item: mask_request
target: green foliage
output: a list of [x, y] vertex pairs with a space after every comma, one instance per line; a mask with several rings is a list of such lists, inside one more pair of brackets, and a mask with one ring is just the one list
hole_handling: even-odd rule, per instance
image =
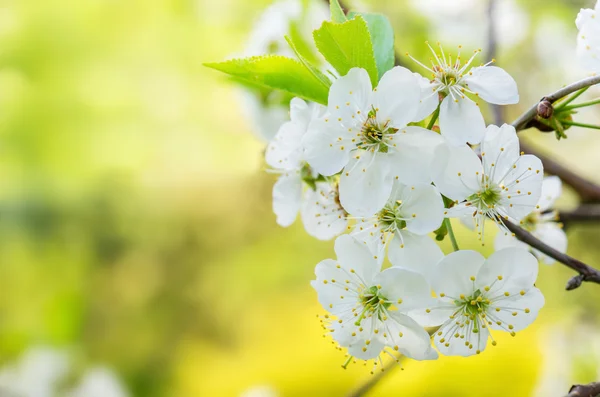
[[316, 49], [305, 33], [301, 31], [298, 21], [292, 21], [290, 24], [289, 38], [290, 37], [292, 41], [296, 51], [301, 54], [303, 58], [310, 62], [314, 64], [319, 64], [323, 61], [318, 57]]
[[242, 80], [261, 86], [285, 91], [301, 98], [323, 104], [327, 104], [328, 91], [328, 87], [320, 80], [303, 64], [293, 59], [282, 56], [272, 55], [267, 56], [259, 56], [241, 59], [235, 59], [218, 63], [206, 63], [205, 66], [221, 71]]
[[330, 9], [331, 19], [333, 22], [340, 23], [347, 21], [347, 18], [344, 12], [344, 11], [340, 5], [338, 0], [330, 0]]
[[358, 67], [365, 69], [368, 73], [374, 87], [378, 81], [378, 73], [368, 26], [366, 22], [362, 17], [357, 15], [354, 19], [349, 20], [343, 23], [324, 22], [321, 27], [313, 32], [314, 37], [317, 48], [329, 63], [342, 75], [346, 75], [351, 68]]
[[391, 24], [388, 18], [382, 14], [370, 13], [361, 13], [351, 12], [348, 17], [353, 17], [358, 15], [365, 19], [367, 23], [371, 38], [375, 58], [379, 75], [380, 79], [385, 72], [394, 67], [395, 59], [394, 36], [394, 32]]
[[297, 47], [290, 37], [286, 36], [285, 38], [288, 43], [292, 49], [295, 53], [299, 60], [314, 77], [321, 82], [324, 86], [328, 88], [331, 86], [331, 82], [327, 76], [323, 74], [320, 70], [308, 61], [299, 51]]

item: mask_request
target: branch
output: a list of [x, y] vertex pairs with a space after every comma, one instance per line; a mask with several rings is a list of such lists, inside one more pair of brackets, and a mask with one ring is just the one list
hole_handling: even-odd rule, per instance
[[376, 373], [372, 375], [368, 381], [362, 384], [357, 388], [351, 391], [346, 397], [360, 397], [364, 395], [370, 391], [381, 379], [395, 367], [399, 366], [395, 361], [391, 361], [388, 365], [384, 370], [377, 371]]
[[504, 219], [504, 224], [518, 239], [541, 252], [579, 273], [579, 275], [572, 278], [567, 284], [566, 289], [571, 290], [579, 287], [583, 281], [596, 283], [600, 284], [600, 271], [566, 254], [561, 252], [546, 244], [521, 227]]
[[[566, 86], [555, 92], [544, 97], [552, 103], [562, 98], [583, 88], [589, 87], [600, 83], [600, 75], [596, 75], [579, 81]], [[537, 103], [525, 112], [516, 120], [512, 124], [514, 128], [518, 131], [525, 129], [527, 124], [537, 115]]]
[[[486, 55], [487, 60], [492, 61], [496, 57], [497, 49], [496, 22], [495, 23], [494, 13], [496, 4], [496, 0], [489, 0], [487, 9], [488, 29], [488, 42], [487, 46]], [[503, 106], [490, 104], [491, 109], [494, 116], [494, 120], [495, 124], [499, 125], [503, 125], [504, 115], [504, 110]]]
[[600, 382], [595, 382], [585, 385], [573, 385], [569, 391], [569, 393], [566, 397], [595, 397], [600, 395]]
[[600, 186], [586, 179], [545, 155], [539, 152], [525, 142], [521, 142], [520, 145], [523, 152], [533, 154], [541, 160], [544, 166], [544, 171], [549, 174], [559, 176], [563, 182], [575, 190], [583, 202], [600, 202]]
[[596, 222], [600, 221], [600, 205], [596, 204], [582, 204], [574, 210], [568, 211], [563, 211], [559, 212], [559, 217], [561, 221], [565, 223], [586, 222]]

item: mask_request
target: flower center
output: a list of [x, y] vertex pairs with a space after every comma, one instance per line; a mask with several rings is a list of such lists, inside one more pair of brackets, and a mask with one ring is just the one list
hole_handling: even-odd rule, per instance
[[389, 120], [384, 123], [380, 123], [377, 119], [376, 114], [376, 109], [372, 109], [369, 113], [361, 129], [361, 134], [362, 142], [358, 144], [358, 147], [367, 150], [375, 151], [384, 153], [388, 152], [389, 145], [386, 141], [390, 136], [395, 134], [399, 130], [389, 126]]
[[362, 304], [363, 308], [362, 312], [355, 323], [355, 325], [359, 326], [362, 320], [367, 317], [371, 317], [373, 315], [377, 315], [380, 320], [385, 309], [389, 308], [392, 304], [381, 293], [377, 286], [373, 286], [366, 289], [359, 295], [359, 299]]
[[[458, 83], [462, 76], [460, 76], [457, 68], [455, 67], [458, 65], [450, 66], [446, 65], [442, 66], [436, 65], [432, 69], [434, 73], [435, 79], [443, 84], [444, 86], [449, 87], [454, 85]], [[448, 94], [448, 90], [444, 90], [444, 94]]]
[[480, 191], [468, 197], [468, 201], [475, 206], [480, 210], [486, 213], [493, 210], [496, 205], [499, 204], [502, 198], [501, 189], [500, 187], [494, 184], [486, 183]]
[[488, 308], [491, 303], [489, 299], [485, 298], [480, 290], [478, 288], [471, 296], [465, 297], [461, 296], [462, 300], [455, 300], [456, 306], [462, 308], [464, 313], [468, 317], [473, 321], [474, 327], [473, 332], [477, 333], [479, 330], [479, 321], [477, 321], [480, 316], [487, 311]]
[[528, 231], [532, 232], [533, 231], [537, 228], [537, 225], [539, 221], [539, 214], [535, 211], [533, 212], [532, 212], [524, 218], [521, 222], [521, 226]]
[[402, 201], [399, 200], [392, 204], [393, 205], [388, 204], [379, 212], [378, 217], [379, 221], [384, 227], [384, 232], [393, 232], [397, 230], [403, 230], [406, 226], [406, 222], [402, 216], [399, 210], [402, 205]]

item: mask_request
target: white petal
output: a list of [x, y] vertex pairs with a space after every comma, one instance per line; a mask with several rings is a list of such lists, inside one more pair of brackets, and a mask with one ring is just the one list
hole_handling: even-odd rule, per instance
[[510, 170], [520, 157], [520, 147], [518, 138], [515, 129], [511, 125], [505, 124], [500, 127], [493, 125], [488, 126], [485, 137], [481, 145], [482, 160], [486, 174], [490, 176], [493, 181], [495, 176], [500, 178]]
[[422, 309], [414, 310], [408, 313], [409, 316], [422, 326], [427, 327], [435, 327], [443, 324], [450, 319], [452, 315], [456, 312], [457, 306], [452, 303], [443, 302], [439, 299], [432, 298], [432, 304], [424, 310]]
[[301, 205], [302, 191], [302, 181], [298, 172], [290, 172], [279, 177], [273, 188], [273, 210], [277, 218], [277, 222], [280, 226], [287, 227], [294, 223]]
[[[568, 240], [564, 230], [556, 223], [550, 222], [539, 223], [536, 229], [532, 234], [543, 242], [559, 251], [565, 253], [567, 250]], [[533, 252], [541, 261], [547, 264], [551, 264], [555, 262], [555, 260], [539, 251], [534, 248]]]
[[383, 258], [385, 255], [385, 251], [387, 240], [386, 235], [383, 231], [384, 227], [380, 222], [378, 217], [369, 218], [363, 219], [357, 222], [351, 234], [353, 237], [365, 245], [374, 256]]
[[406, 218], [406, 229], [411, 232], [416, 234], [423, 235], [434, 231], [439, 228], [444, 218], [444, 204], [441, 195], [435, 186], [429, 185], [416, 185], [412, 187], [401, 186], [396, 194], [397, 200], [401, 200], [402, 204], [399, 211], [403, 218]]
[[489, 103], [501, 105], [511, 104], [515, 104], [519, 102], [519, 96], [516, 82], [504, 69], [494, 66], [474, 67], [462, 81], [467, 84], [468, 89], [474, 92], [485, 101]]
[[364, 245], [349, 235], [342, 235], [335, 240], [335, 250], [339, 263], [345, 270], [351, 274], [355, 274], [361, 278], [366, 287], [373, 286], [372, 281], [375, 274], [380, 270], [383, 258], [376, 259]]
[[302, 139], [306, 131], [302, 129], [299, 125], [292, 122], [285, 122], [280, 128], [275, 137], [269, 144], [265, 153], [265, 158], [268, 165], [276, 169], [291, 170], [300, 168], [303, 158], [303, 154]]
[[543, 179], [542, 185], [542, 189], [540, 199], [538, 203], [539, 211], [546, 211], [552, 209], [556, 200], [559, 198], [562, 193], [562, 183], [560, 178], [556, 176], [548, 176]]
[[290, 101], [290, 117], [291, 121], [305, 128], [307, 128], [311, 120], [312, 112], [307, 103], [303, 100], [299, 98], [295, 97]]
[[401, 231], [390, 243], [388, 253], [389, 259], [393, 266], [399, 267], [417, 272], [423, 275], [428, 281], [432, 279], [434, 270], [437, 264], [443, 259], [444, 255], [440, 248], [432, 238], [428, 236], [419, 236], [406, 231]]
[[[373, 153], [369, 151], [357, 151], [358, 155], [354, 157], [350, 160], [342, 173], [339, 185], [340, 201], [345, 210], [353, 216], [357, 216], [368, 217], [373, 215], [381, 209], [386, 203], [391, 193], [393, 182], [390, 172], [389, 159], [389, 155], [381, 153]], [[360, 155], [359, 159], [355, 158]]]
[[505, 248], [494, 253], [486, 260], [476, 277], [475, 286], [482, 289], [487, 286], [491, 288], [489, 294], [490, 296], [497, 292], [501, 294], [507, 292], [511, 295], [517, 294], [522, 290], [526, 291], [532, 287], [537, 279], [538, 271], [538, 262], [534, 256], [526, 250], [519, 248]]
[[397, 66], [384, 74], [379, 82], [377, 87], [373, 94], [372, 104], [377, 110], [377, 120], [381, 122], [391, 120], [392, 125], [396, 128], [401, 128], [405, 126], [415, 118], [420, 102], [421, 90], [418, 81], [411, 71], [403, 67]]
[[[350, 311], [358, 302], [358, 295], [356, 291], [354, 278], [350, 284], [346, 284], [345, 280], [353, 277], [343, 269], [337, 267], [337, 262], [331, 259], [327, 259], [320, 262], [315, 268], [316, 280], [311, 280], [311, 286], [317, 291], [319, 303], [323, 306], [323, 308], [333, 314], [338, 315]], [[348, 291], [343, 290], [345, 286], [350, 286]]]
[[502, 195], [503, 197], [501, 204], [506, 211], [508, 216], [519, 221], [535, 209], [541, 195], [543, 175], [543, 166], [539, 158], [532, 155], [524, 155], [519, 158], [514, 167], [503, 180], [496, 181], [502, 183], [508, 190], [503, 191]]
[[506, 232], [502, 230], [499, 230], [496, 236], [494, 246], [495, 250], [498, 251], [507, 248], [518, 248], [528, 250], [530, 246], [522, 242], [515, 237], [509, 232]]
[[578, 29], [582, 29], [587, 23], [592, 22], [594, 21], [595, 15], [595, 10], [589, 9], [581, 9], [576, 18], [575, 22]]
[[436, 154], [437, 158], [434, 163], [433, 168], [438, 172], [432, 176], [434, 183], [442, 194], [456, 201], [462, 201], [472, 194], [476, 193], [479, 189], [483, 168], [481, 162], [478, 157], [468, 146], [456, 147], [450, 147], [442, 145], [437, 148]]
[[348, 162], [350, 157], [350, 152], [355, 146], [350, 140], [354, 138], [354, 134], [345, 130], [339, 125], [326, 116], [322, 119], [315, 120], [310, 124], [309, 128], [302, 141], [304, 149], [304, 157], [308, 164], [321, 174], [327, 176], [338, 173]]
[[302, 221], [308, 234], [321, 240], [329, 240], [342, 233], [347, 229], [348, 222], [346, 213], [338, 202], [336, 189], [328, 183], [320, 182], [316, 184], [317, 190], [307, 189], [304, 195], [301, 212]]
[[470, 278], [476, 276], [486, 260], [479, 252], [468, 250], [459, 250], [448, 255], [439, 262], [435, 269], [432, 279], [432, 285], [435, 291], [438, 295], [442, 293], [450, 297], [459, 298], [461, 294], [467, 296], [476, 290], [474, 287], [474, 283]]
[[[460, 329], [466, 337], [464, 339], [456, 338], [452, 335], [457, 331], [451, 332], [446, 332], [449, 335], [443, 334], [442, 336], [448, 342], [442, 343], [439, 338], [434, 338], [434, 342], [441, 354], [448, 356], [461, 356], [465, 357], [477, 354], [477, 349], [481, 352], [485, 349], [489, 336], [489, 332], [487, 328], [480, 328], [478, 333], [469, 332], [471, 333], [465, 333], [464, 329], [468, 327], [466, 326]], [[440, 329], [440, 331], [444, 332], [446, 331], [446, 327]], [[465, 345], [465, 342], [469, 342], [472, 347]], [[449, 347], [445, 347], [445, 343], [449, 343]]]
[[392, 301], [393, 306], [401, 313], [405, 313], [411, 310], [422, 308], [423, 310], [431, 305], [431, 290], [429, 285], [425, 278], [420, 274], [409, 270], [393, 267], [387, 269], [376, 275], [373, 281], [377, 285], [381, 287], [380, 292], [388, 301]]
[[369, 360], [378, 357], [381, 352], [384, 348], [385, 344], [377, 338], [369, 339], [369, 345], [366, 345], [363, 340], [362, 343], [358, 342], [348, 347], [348, 351], [350, 355], [359, 359], [364, 360]]
[[398, 352], [416, 360], [429, 360], [438, 358], [437, 353], [432, 349], [431, 344], [430, 336], [419, 324], [409, 317], [396, 312], [389, 312], [388, 319], [385, 324], [389, 332], [388, 336], [384, 338], [386, 345], [396, 350], [396, 345], [398, 348]]
[[442, 136], [451, 144], [455, 146], [460, 146], [466, 143], [477, 144], [483, 139], [486, 127], [483, 117], [479, 108], [473, 101], [468, 98], [457, 98], [455, 102], [451, 96], [447, 96], [442, 102], [440, 109], [439, 124]]
[[421, 90], [420, 105], [416, 115], [412, 121], [417, 122], [421, 121], [427, 117], [432, 114], [439, 104], [439, 95], [437, 91], [435, 91], [435, 86], [431, 84], [430, 80], [422, 76], [417, 73], [413, 73], [419, 82], [420, 88]]
[[430, 183], [432, 180], [431, 172], [433, 163], [436, 158], [436, 151], [438, 147], [444, 145], [444, 140], [440, 135], [434, 132], [420, 127], [411, 126], [400, 129], [390, 140], [394, 146], [393, 150], [390, 149], [393, 164], [392, 168], [393, 174], [399, 182], [409, 185], [424, 183]]
[[[525, 291], [524, 295], [517, 294], [505, 299], [498, 300], [498, 302], [492, 302], [487, 312], [492, 313], [490, 318], [494, 320], [491, 326], [494, 329], [511, 330], [516, 332], [525, 328], [535, 320], [539, 312], [544, 305], [545, 301], [544, 297], [540, 290], [534, 286]], [[502, 322], [502, 325], [498, 325], [496, 321]], [[500, 312], [494, 309], [499, 306]]]
[[340, 123], [345, 126], [348, 124], [353, 124], [355, 120], [352, 116], [356, 116], [358, 112], [365, 113], [369, 113], [371, 102], [372, 88], [369, 76], [365, 69], [358, 68], [352, 68], [346, 75], [334, 81], [330, 88], [328, 100], [328, 110], [334, 120], [341, 119]]

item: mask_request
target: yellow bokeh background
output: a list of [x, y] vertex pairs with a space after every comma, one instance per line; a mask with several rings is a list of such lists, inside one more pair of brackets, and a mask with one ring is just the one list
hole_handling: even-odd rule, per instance
[[[52, 346], [73, 352], [77, 369], [99, 362], [114, 369], [134, 397], [238, 396], [257, 386], [267, 386], [281, 396], [342, 396], [369, 379], [369, 369], [359, 365], [343, 370], [344, 355], [323, 334], [316, 316], [323, 313], [309, 284], [316, 262], [333, 256], [333, 242], [319, 242], [306, 235], [299, 221], [287, 230], [277, 226], [270, 207], [273, 176], [265, 173], [262, 158], [264, 144], [254, 135], [237, 88], [221, 74], [203, 67], [202, 62], [218, 61], [243, 51], [253, 23], [270, 1], [215, 0], [0, 0], [0, 365], [11, 363], [31, 346]], [[545, 293], [546, 305], [533, 325], [513, 337], [498, 334], [498, 345], [471, 359], [443, 357], [433, 362], [406, 362], [385, 376], [369, 396], [498, 396], [565, 395], [572, 383], [596, 381], [600, 376], [599, 288], [592, 284], [567, 293], [563, 286], [574, 273], [560, 265], [541, 266], [537, 286]], [[505, 110], [510, 121], [545, 94], [585, 74], [574, 69], [575, 17], [580, 6], [593, 7], [590, 1], [510, 0], [528, 20], [519, 42], [500, 45], [499, 61], [519, 82], [521, 103]], [[427, 58], [423, 40], [446, 40], [413, 0], [355, 1], [357, 8], [387, 13], [396, 29], [397, 48]], [[598, 133], [573, 127], [566, 141], [557, 142], [552, 135], [529, 130], [521, 136], [597, 182]], [[600, 228], [595, 225], [569, 225], [569, 253], [593, 265], [600, 259]], [[481, 250], [486, 256], [493, 251], [493, 228], [483, 249], [469, 230], [456, 225], [461, 248]], [[474, 25], [475, 47], [486, 47], [485, 31]], [[566, 208], [576, 205], [576, 196], [567, 189], [559, 205]], [[581, 112], [586, 122], [599, 122], [597, 108]], [[461, 25], [461, 14], [443, 22]], [[431, 5], [430, 15], [442, 11]], [[465, 2], [448, 0], [464, 8]], [[554, 39], [558, 33], [566, 47]], [[447, 240], [442, 249], [451, 252]]]

